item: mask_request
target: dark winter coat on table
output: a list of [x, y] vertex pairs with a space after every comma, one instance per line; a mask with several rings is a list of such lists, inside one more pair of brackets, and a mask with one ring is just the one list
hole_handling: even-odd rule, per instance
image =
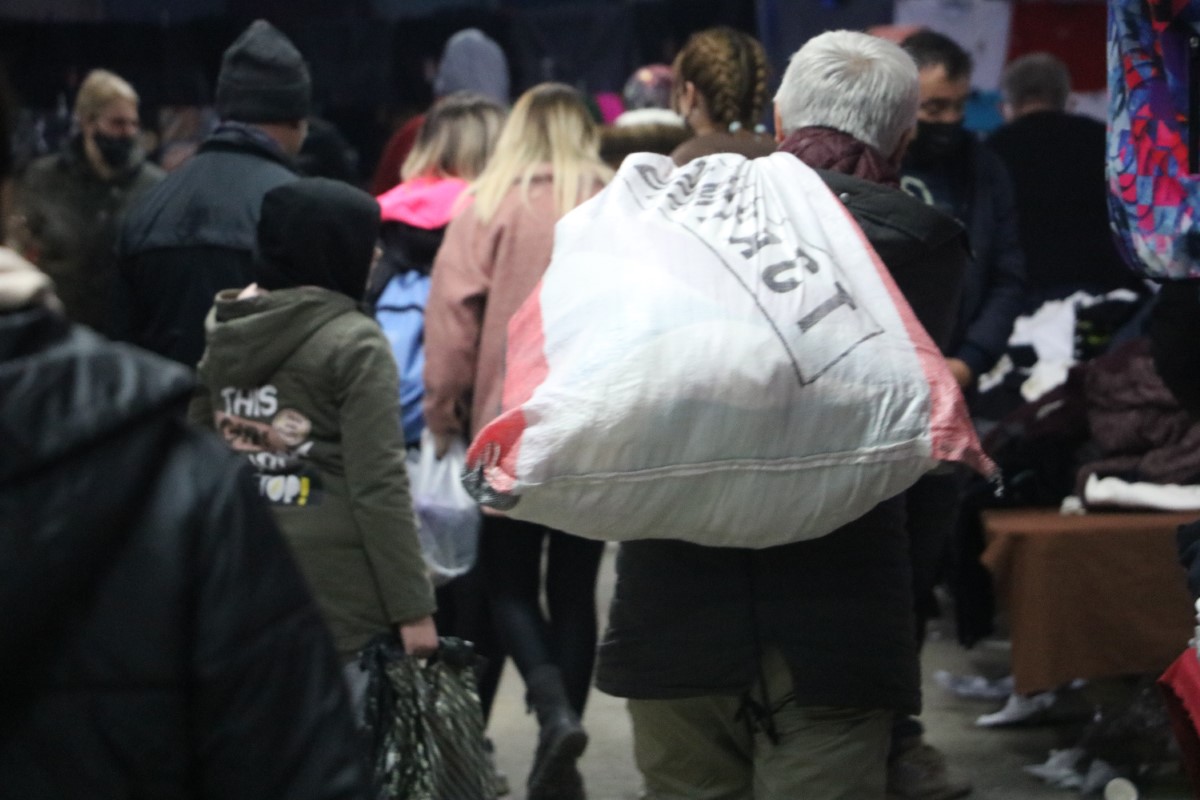
[[71, 320], [104, 332], [111, 321], [113, 284], [116, 273], [115, 244], [121, 218], [132, 202], [163, 179], [163, 170], [145, 161], [141, 152], [135, 152], [133, 160], [110, 180], [102, 179], [87, 160], [81, 137], [75, 136], [59, 154], [45, 156], [29, 165], [18, 183], [15, 209], [20, 223], [12, 231], [22, 251], [55, 281], [55, 290]]
[[1182, 407], [1158, 374], [1151, 352], [1149, 340], [1143, 338], [1132, 341], [1079, 368], [1084, 370], [1083, 386], [1092, 454], [1097, 457], [1079, 469], [1076, 488], [1081, 490], [1090, 475], [1115, 476], [1127, 481], [1166, 484], [1195, 484], [1200, 481], [1200, 423]]
[[[913, 713], [921, 706], [912, 589], [903, 497], [896, 497], [866, 511], [858, 520], [818, 539], [761, 550], [709, 548], [678, 541], [654, 540], [622, 543], [617, 560], [617, 584], [606, 633], [599, 649], [597, 686], [607, 693], [628, 698], [661, 699], [742, 693], [758, 680], [759, 659], [764, 646], [779, 648], [792, 668], [796, 701], [800, 704], [889, 709]], [[955, 221], [894, 188], [847, 175], [821, 171], [821, 177], [841, 199], [877, 250], [926, 328], [943, 342], [954, 321], [954, 300], [967, 257], [962, 228]], [[782, 498], [763, 498], [763, 502], [795, 502]]]
[[0, 793], [13, 798], [174, 798], [323, 800], [365, 798], [350, 708], [334, 649], [303, 579], [247, 472], [218, 440], [185, 425], [181, 417], [193, 385], [187, 371], [168, 361], [104, 340], [41, 309], [0, 313], [0, 564]]
[[121, 231], [118, 247], [118, 278], [113, 327], [113, 335], [194, 368], [204, 351], [204, 321], [218, 291], [250, 284], [252, 259], [262, 199], [269, 190], [297, 178], [286, 155], [264, 134], [248, 126], [226, 123], [205, 141], [197, 154], [131, 207]]
[[345, 294], [313, 286], [279, 290], [238, 300], [234, 289], [220, 294], [213, 312], [207, 350], [198, 368], [199, 389], [188, 414], [194, 422], [214, 428], [255, 467], [259, 491], [271, 506], [321, 609], [340, 653], [350, 659], [375, 634], [431, 614], [436, 608], [417, 540], [399, 425], [398, 376], [389, 345], [379, 327]]

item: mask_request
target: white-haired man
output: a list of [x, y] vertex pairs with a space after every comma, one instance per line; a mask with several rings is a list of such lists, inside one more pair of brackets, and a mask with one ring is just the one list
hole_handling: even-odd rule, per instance
[[[813, 39], [811, 51], [793, 60], [777, 97], [777, 133], [784, 149], [814, 167], [842, 174], [825, 179], [842, 197], [888, 266], [911, 305], [945, 353], [950, 353], [961, 338], [960, 307], [957, 296], [942, 290], [951, 274], [956, 286], [964, 285], [968, 260], [964, 253], [942, 250], [957, 266], [918, 257], [910, 260], [887, 250], [888, 228], [897, 227], [920, 237], [932, 231], [962, 230], [948, 216], [900, 191], [900, 166], [914, 137], [920, 94], [919, 74], [909, 54], [890, 43], [860, 34], [838, 32]], [[958, 476], [937, 474], [924, 477], [905, 495], [907, 537], [917, 619], [915, 630], [919, 644], [924, 639], [924, 596], [932, 591], [942, 553], [957, 512]], [[942, 755], [923, 741], [923, 729], [910, 709], [898, 715], [893, 731], [888, 776], [889, 793], [907, 800], [949, 800], [970, 792], [970, 784], [951, 778]], [[867, 179], [872, 183], [863, 196], [844, 187], [846, 173]], [[887, 96], [904, 94], [903, 103], [888, 104]], [[857, 84], [862, 88], [838, 91], [849, 84]], [[905, 247], [907, 254], [918, 256], [920, 251]]]
[[[708, 548], [673, 540], [623, 543], [618, 558], [618, 580], [608, 628], [600, 649], [597, 684], [604, 692], [628, 698], [633, 723], [635, 755], [649, 798], [881, 798], [885, 793], [893, 716], [916, 711], [920, 703], [918, 659], [903, 496], [864, 510], [858, 520], [823, 538], [762, 550]], [[935, 340], [946, 341], [955, 318], [957, 290], [966, 258], [963, 232], [957, 222], [900, 192], [896, 168], [916, 122], [917, 74], [912, 60], [895, 45], [844, 30], [815, 37], [793, 56], [775, 103], [779, 146], [814, 167], [852, 213]]]

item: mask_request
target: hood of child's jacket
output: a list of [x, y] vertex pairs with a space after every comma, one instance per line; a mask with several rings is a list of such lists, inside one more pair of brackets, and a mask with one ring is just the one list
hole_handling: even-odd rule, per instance
[[360, 300], [365, 290], [381, 223], [379, 204], [370, 195], [345, 183], [324, 178], [305, 178], [272, 189], [264, 195], [257, 230], [257, 252], [252, 274], [255, 282], [265, 289], [276, 290], [307, 286], [315, 286], [337, 291], [355, 300]]
[[274, 291], [238, 300], [236, 290], [220, 293], [208, 321], [208, 348], [199, 368], [221, 375], [223, 381], [231, 385], [256, 386], [266, 382], [285, 362], [319, 330], [334, 319], [344, 315], [361, 313], [353, 300], [340, 293], [317, 287], [307, 286]]
[[383, 222], [399, 222], [418, 228], [429, 230], [445, 227], [461, 207], [460, 198], [468, 186], [466, 181], [456, 178], [420, 178], [405, 182], [378, 197]]

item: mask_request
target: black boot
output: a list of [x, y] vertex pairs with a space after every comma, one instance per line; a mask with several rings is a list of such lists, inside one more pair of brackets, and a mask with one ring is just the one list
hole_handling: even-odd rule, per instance
[[532, 800], [581, 800], [584, 796], [582, 782], [575, 763], [585, 750], [589, 738], [567, 699], [560, 671], [553, 664], [534, 668], [526, 677], [527, 703], [536, 714], [539, 725], [538, 744], [528, 782], [528, 797]]

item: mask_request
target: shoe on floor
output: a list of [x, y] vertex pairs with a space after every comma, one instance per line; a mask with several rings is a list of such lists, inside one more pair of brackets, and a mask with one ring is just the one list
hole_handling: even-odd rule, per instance
[[887, 788], [889, 798], [896, 800], [954, 800], [968, 795], [973, 787], [967, 781], [953, 779], [949, 773], [944, 755], [919, 737], [913, 737], [897, 743], [894, 757], [889, 762], [887, 772]]
[[999, 727], [1022, 724], [1029, 725], [1044, 722], [1049, 710], [1056, 704], [1058, 697], [1056, 692], [1048, 691], [1031, 695], [1011, 694], [1004, 705], [999, 711], [978, 717], [975, 724], [980, 727]]
[[506, 796], [511, 793], [511, 788], [506, 774], [499, 770], [495, 759], [494, 744], [490, 738], [485, 738], [484, 743], [487, 765], [491, 777], [490, 779], [492, 791], [497, 798]]
[[559, 769], [553, 776], [548, 776], [539, 786], [530, 789], [527, 800], [587, 800], [582, 775], [574, 764]]
[[536, 714], [539, 728], [538, 741], [533, 763], [527, 783], [528, 797], [532, 800], [583, 800], [583, 783], [575, 764], [587, 746], [588, 738], [576, 712], [569, 703], [559, 668], [552, 665], [543, 665], [530, 670], [526, 676], [527, 704]]

